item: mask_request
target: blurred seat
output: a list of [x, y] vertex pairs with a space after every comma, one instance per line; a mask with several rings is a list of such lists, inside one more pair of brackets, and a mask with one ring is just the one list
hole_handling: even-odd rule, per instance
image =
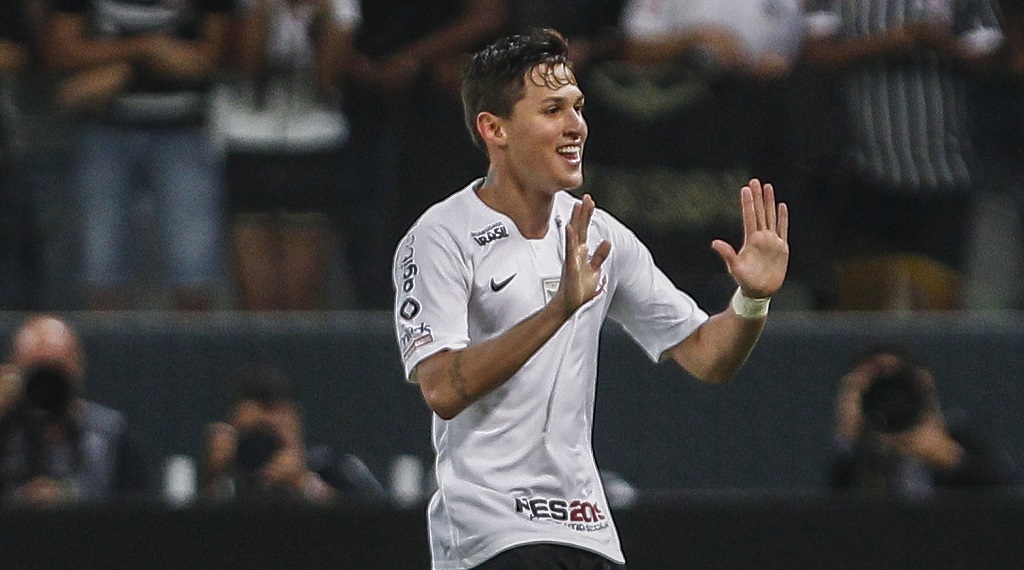
[[837, 310], [954, 310], [962, 307], [962, 275], [946, 265], [922, 255], [906, 254], [888, 254], [855, 259], [837, 263], [838, 293]]

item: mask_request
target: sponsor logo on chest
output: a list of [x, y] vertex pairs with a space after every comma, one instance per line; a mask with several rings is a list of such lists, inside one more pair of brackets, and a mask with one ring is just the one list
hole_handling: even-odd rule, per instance
[[480, 230], [469, 233], [473, 239], [479, 246], [485, 246], [495, 241], [509, 237], [509, 232], [503, 221], [498, 221]]

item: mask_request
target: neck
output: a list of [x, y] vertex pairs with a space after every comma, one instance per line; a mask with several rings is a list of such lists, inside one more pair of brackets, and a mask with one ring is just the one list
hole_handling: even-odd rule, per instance
[[555, 191], [533, 189], [491, 168], [484, 182], [477, 192], [481, 200], [490, 207], [512, 219], [520, 233], [528, 239], [540, 239], [546, 235], [553, 206]]

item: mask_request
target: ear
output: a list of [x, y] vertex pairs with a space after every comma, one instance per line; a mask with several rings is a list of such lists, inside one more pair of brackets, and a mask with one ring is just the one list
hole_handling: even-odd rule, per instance
[[506, 143], [506, 132], [504, 126], [504, 120], [498, 116], [488, 112], [480, 112], [476, 118], [476, 128], [482, 139], [487, 146], [495, 145], [502, 148]]

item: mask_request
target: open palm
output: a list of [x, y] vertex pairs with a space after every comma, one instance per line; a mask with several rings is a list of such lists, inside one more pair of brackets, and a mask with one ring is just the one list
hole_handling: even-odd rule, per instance
[[748, 298], [763, 298], [773, 296], [781, 287], [788, 269], [789, 252], [788, 237], [789, 213], [785, 203], [776, 204], [772, 184], [761, 184], [759, 180], [753, 178], [740, 192], [744, 237], [743, 244], [738, 252], [724, 240], [714, 240], [712, 247], [723, 259], [729, 272]]

